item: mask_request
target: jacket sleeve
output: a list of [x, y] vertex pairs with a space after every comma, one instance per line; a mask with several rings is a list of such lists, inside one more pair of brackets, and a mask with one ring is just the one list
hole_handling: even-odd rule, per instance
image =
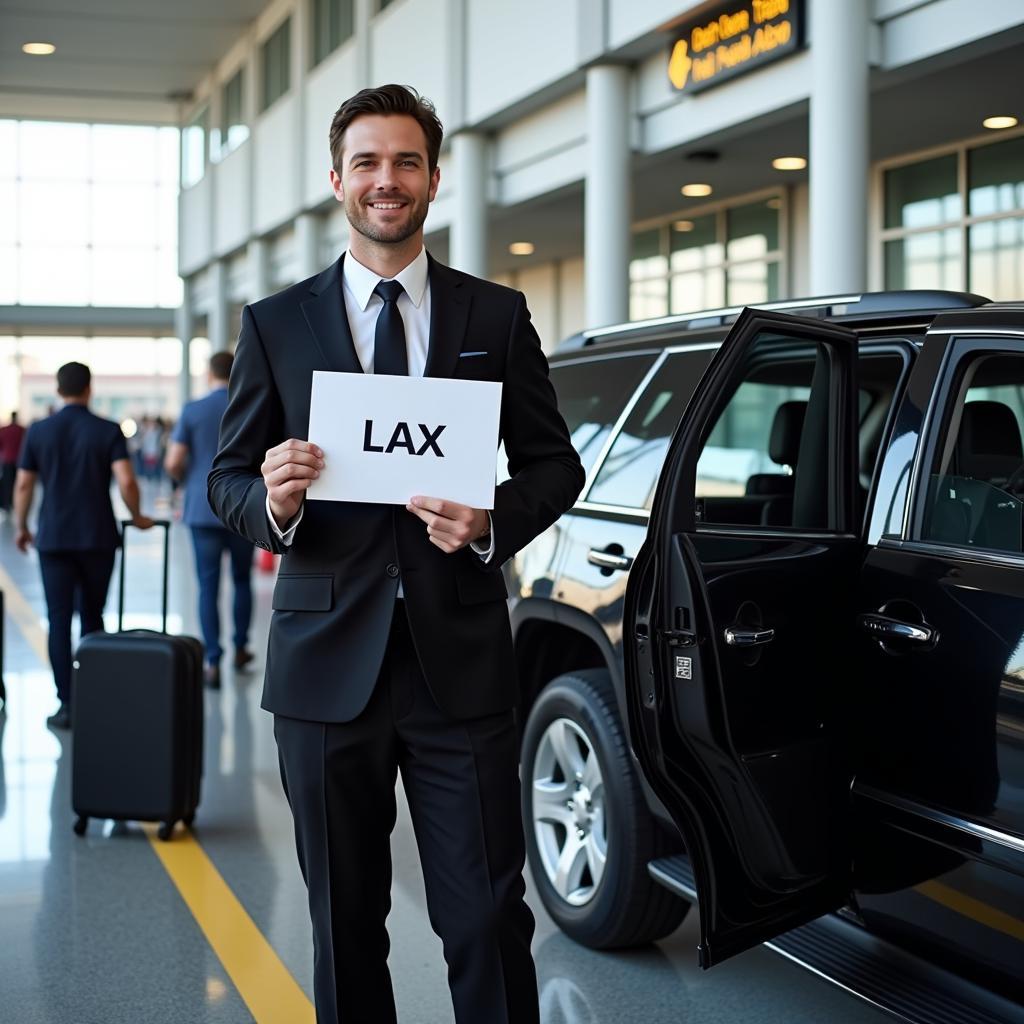
[[266, 510], [267, 492], [260, 469], [267, 450], [285, 440], [283, 426], [283, 408], [252, 309], [247, 305], [243, 310], [241, 327], [230, 378], [228, 404], [221, 421], [218, 449], [207, 480], [209, 505], [225, 526], [262, 548], [279, 554], [288, 548], [273, 532]]
[[493, 558], [483, 568], [494, 572], [508, 559], [553, 523], [574, 504], [585, 482], [585, 475], [557, 405], [555, 393], [549, 379], [547, 361], [531, 321], [524, 295], [518, 294], [510, 328], [502, 395], [501, 431], [508, 460], [510, 479], [497, 486], [492, 520], [495, 548]]

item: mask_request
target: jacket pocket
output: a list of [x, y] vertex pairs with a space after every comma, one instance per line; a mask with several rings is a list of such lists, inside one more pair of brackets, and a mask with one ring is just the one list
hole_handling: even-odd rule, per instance
[[473, 567], [467, 567], [467, 571], [457, 572], [456, 577], [456, 585], [460, 602], [464, 604], [474, 604], [507, 599], [507, 590], [503, 573], [499, 571], [481, 571]]
[[279, 576], [273, 594], [272, 608], [276, 610], [289, 611], [330, 611], [333, 605], [333, 575], [309, 575]]

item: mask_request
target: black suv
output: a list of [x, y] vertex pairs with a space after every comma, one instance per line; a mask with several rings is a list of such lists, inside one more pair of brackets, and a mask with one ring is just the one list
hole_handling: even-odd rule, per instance
[[523, 808], [531, 867], [547, 909], [567, 934], [594, 948], [626, 947], [668, 935], [695, 901], [700, 907], [700, 964], [707, 967], [762, 942], [910, 1021], [1019, 1021], [1024, 950], [1024, 309], [960, 293], [904, 292], [825, 299], [629, 324], [571, 338], [551, 359], [551, 380], [588, 477], [578, 504], [507, 566], [517, 658], [524, 687]]

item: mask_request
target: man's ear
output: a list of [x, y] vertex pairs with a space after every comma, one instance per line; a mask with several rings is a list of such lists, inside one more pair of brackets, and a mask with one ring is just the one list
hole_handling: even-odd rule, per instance
[[439, 186], [440, 176], [440, 169], [438, 165], [431, 173], [430, 184], [428, 194], [428, 201], [432, 202], [436, 195]]
[[340, 202], [344, 203], [344, 189], [341, 177], [332, 166], [329, 173], [329, 177], [335, 198]]

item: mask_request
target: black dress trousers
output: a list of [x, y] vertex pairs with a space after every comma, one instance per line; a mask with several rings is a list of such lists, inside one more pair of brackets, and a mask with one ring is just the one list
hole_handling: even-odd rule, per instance
[[421, 859], [430, 923], [442, 940], [455, 1016], [459, 1024], [538, 1024], [539, 1014], [536, 974], [529, 948], [535, 921], [524, 900], [524, 842], [520, 812], [517, 735], [511, 711], [467, 721], [452, 719], [438, 709], [422, 676], [411, 638], [402, 600], [397, 601], [386, 656], [370, 701], [358, 718], [346, 723], [321, 723], [274, 716], [283, 784], [293, 813], [300, 864], [308, 889], [314, 941], [314, 987], [318, 1024], [389, 1024], [397, 1019], [387, 962], [391, 877], [390, 836], [396, 819], [395, 774], [401, 771]]

